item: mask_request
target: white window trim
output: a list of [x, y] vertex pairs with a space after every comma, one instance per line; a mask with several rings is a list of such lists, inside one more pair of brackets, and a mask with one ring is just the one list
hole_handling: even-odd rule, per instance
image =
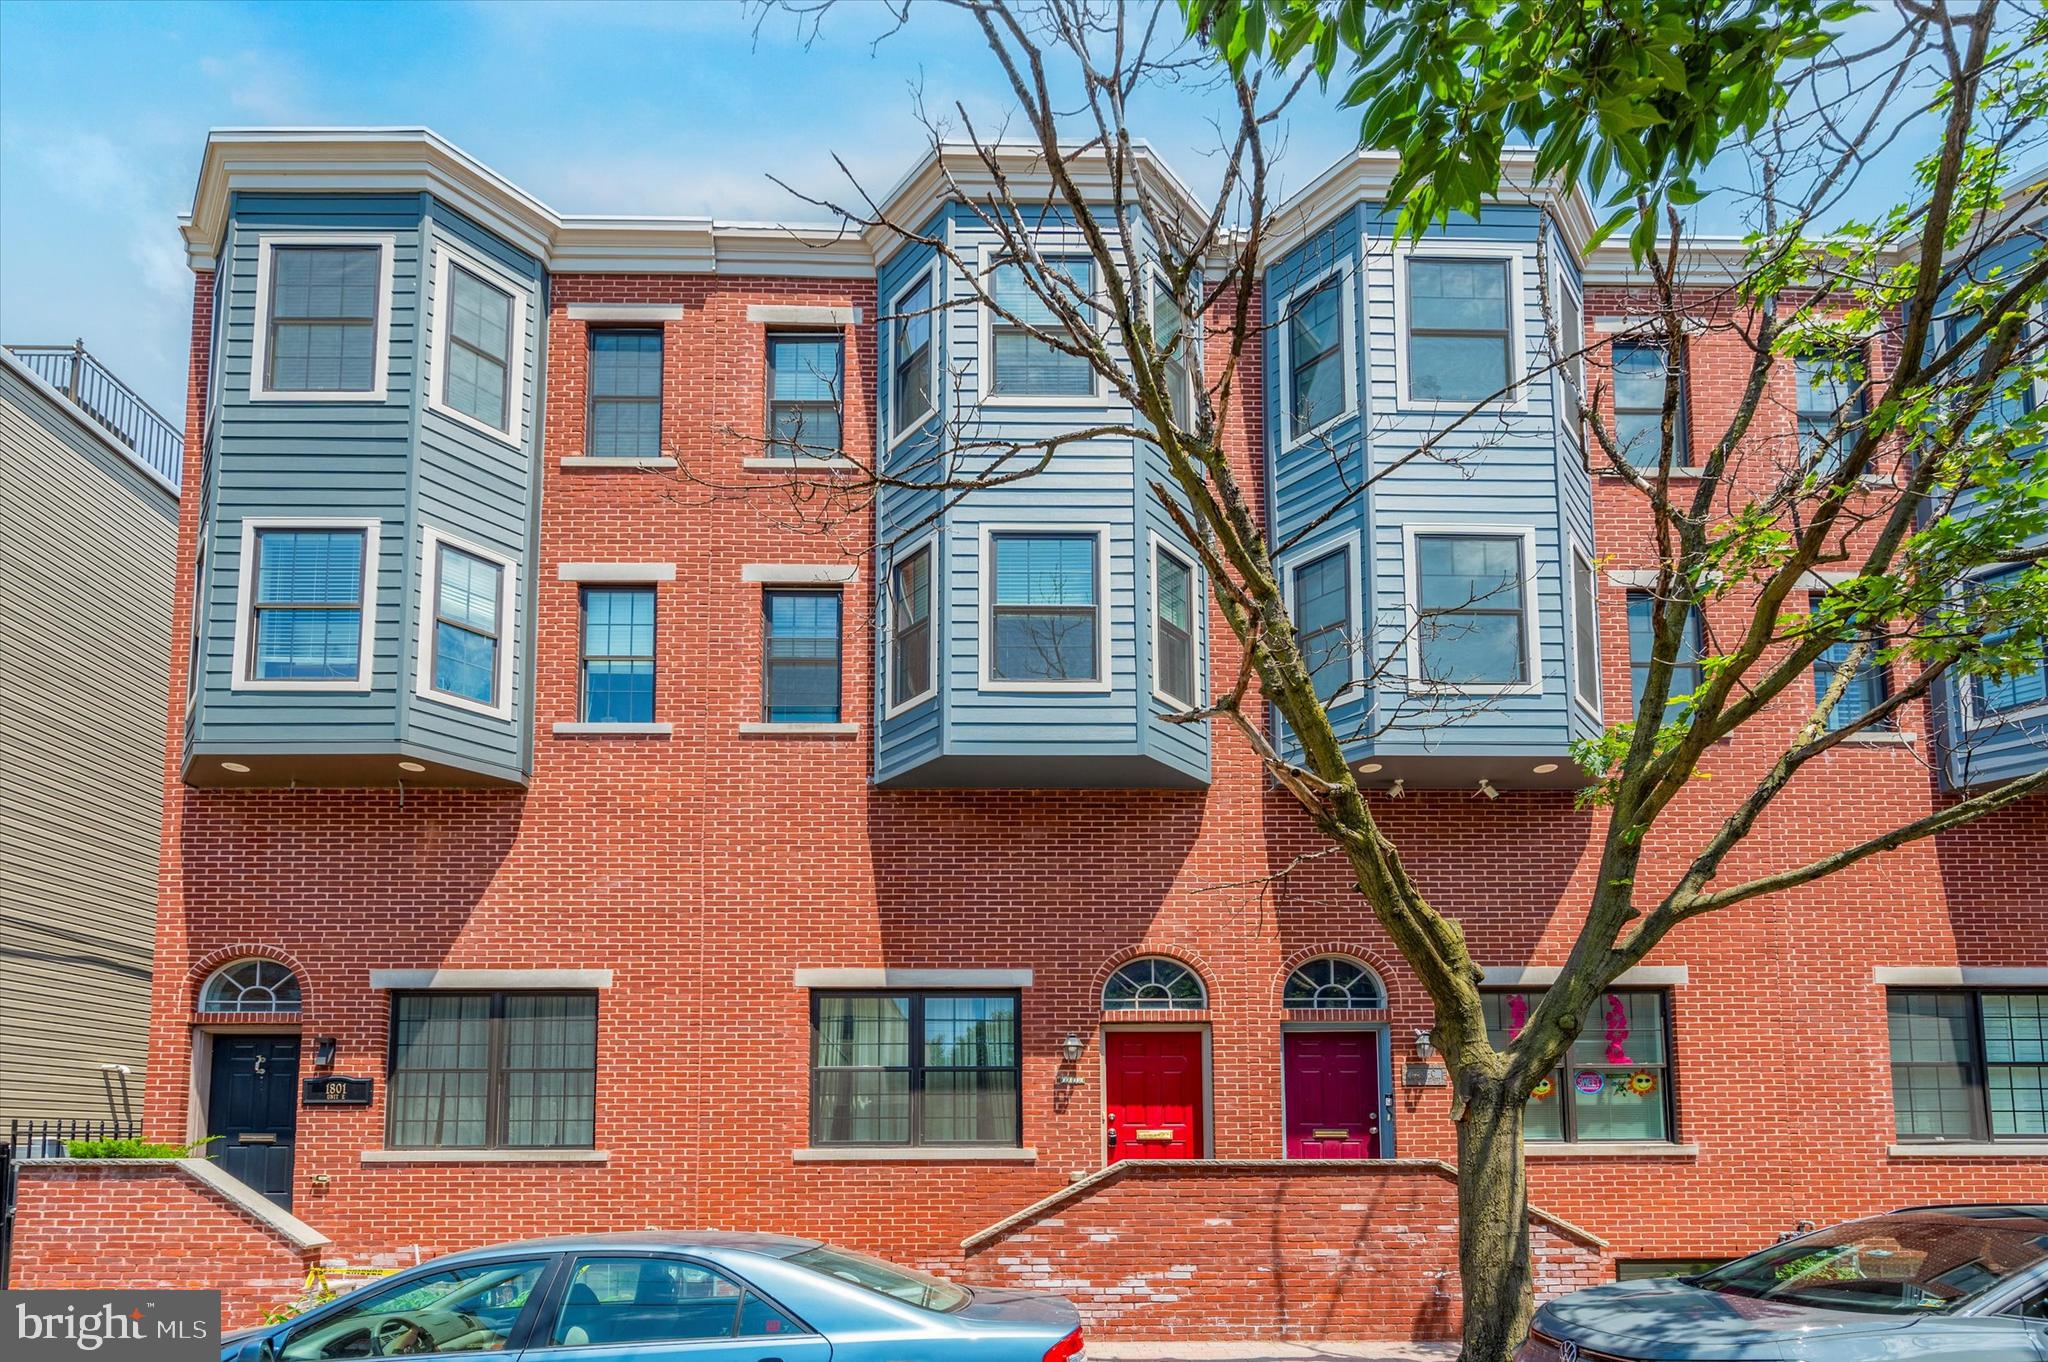
[[[1981, 715], [1977, 713], [1973, 697], [1975, 676], [1961, 675], [1953, 677], [1953, 688], [1961, 728], [1972, 732], [1995, 729], [2012, 723], [2023, 722], [2048, 714], [2048, 700], [2013, 710]], [[1975, 573], [1970, 580], [1971, 586], [1983, 579], [2003, 575], [2011, 569], [2001, 567]]]
[[[523, 448], [525, 429], [525, 398], [527, 285], [515, 276], [469, 252], [459, 252], [437, 242], [433, 250], [433, 292], [428, 332], [427, 364], [427, 407], [460, 425], [517, 448]], [[508, 429], [497, 428], [449, 405], [444, 396], [451, 276], [451, 265], [459, 265], [492, 287], [500, 289], [510, 298], [509, 337], [512, 342], [507, 358], [506, 385]]]
[[192, 597], [188, 607], [188, 625], [187, 650], [188, 672], [184, 716], [189, 721], [198, 704], [206, 653], [205, 643], [206, 607], [209, 594], [211, 538], [210, 529], [202, 528], [196, 541]]
[[[1201, 332], [1198, 319], [1182, 315], [1183, 354], [1181, 358], [1185, 391], [1181, 394], [1192, 421], [1196, 412], [1196, 396], [1201, 380]], [[1157, 294], [1167, 290], [1162, 273], [1155, 262], [1147, 261], [1143, 269], [1147, 282], [1146, 305], [1146, 319], [1149, 326], [1156, 313]]]
[[1358, 531], [1349, 531], [1291, 550], [1276, 564], [1281, 580], [1282, 595], [1289, 621], [1298, 635], [1301, 630], [1296, 598], [1296, 570], [1340, 549], [1345, 553], [1349, 604], [1346, 690], [1340, 691], [1331, 703], [1339, 707], [1365, 700], [1361, 656], [1370, 643], [1364, 628], [1365, 590], [1362, 569], [1362, 541]]
[[[249, 387], [249, 401], [340, 402], [385, 402], [387, 395], [396, 235], [385, 233], [269, 233], [258, 237], [258, 262]], [[372, 387], [365, 392], [269, 389], [266, 378], [271, 285], [274, 250], [278, 246], [377, 246], [380, 252], [377, 316], [374, 328]]]
[[[1305, 279], [1283, 296], [1274, 315], [1275, 340], [1278, 363], [1275, 386], [1278, 397], [1272, 405], [1277, 412], [1280, 425], [1278, 447], [1286, 452], [1323, 436], [1359, 412], [1356, 331], [1356, 272], [1352, 258], [1348, 257]], [[1333, 277], [1342, 277], [1339, 286], [1340, 366], [1343, 372], [1343, 409], [1298, 436], [1292, 433], [1291, 331], [1287, 320], [1297, 299], [1320, 288]]]
[[[883, 414], [888, 432], [887, 449], [891, 451], [912, 435], [924, 429], [946, 404], [942, 383], [943, 326], [949, 315], [944, 308], [940, 294], [942, 278], [938, 258], [911, 276], [892, 297], [886, 316], [878, 319], [886, 344], [880, 347], [885, 353], [888, 366], [884, 372], [887, 404]], [[930, 373], [931, 406], [900, 430], [896, 424], [896, 330], [902, 315], [902, 304], [905, 298], [927, 282], [930, 286], [931, 300], [928, 316], [931, 326], [928, 366]]]
[[[369, 692], [372, 688], [372, 662], [378, 610], [379, 546], [381, 523], [378, 519], [266, 517], [241, 521], [241, 555], [239, 565], [231, 690], [240, 691], [328, 692]], [[258, 679], [252, 676], [253, 617], [257, 534], [261, 531], [292, 529], [361, 531], [364, 541], [357, 676], [348, 680]]]
[[[933, 699], [939, 690], [940, 585], [943, 578], [939, 534], [934, 531], [906, 545], [892, 555], [881, 585], [884, 676], [882, 682], [885, 720], [892, 719]], [[897, 565], [922, 550], [930, 552], [930, 568], [927, 579], [928, 605], [928, 685], [924, 690], [899, 702], [893, 700], [893, 587]]]
[[[1403, 526], [1403, 564], [1406, 625], [1404, 644], [1408, 693], [1419, 695], [1534, 696], [1544, 694], [1540, 660], [1540, 612], [1537, 607], [1541, 570], [1536, 551], [1536, 532], [1534, 527], [1498, 524], [1412, 523]], [[1421, 670], [1418, 538], [1441, 535], [1468, 537], [1516, 537], [1522, 542], [1522, 610], [1524, 625], [1524, 663], [1527, 682], [1516, 684], [1450, 684], [1425, 681]]]
[[[1151, 689], [1153, 697], [1173, 710], [1185, 713], [1200, 708], [1207, 700], [1207, 679], [1203, 662], [1206, 650], [1206, 598], [1201, 566], [1195, 554], [1183, 551], [1163, 539], [1156, 530], [1148, 533], [1151, 640]], [[1162, 688], [1160, 665], [1159, 560], [1162, 554], [1177, 561], [1190, 572], [1190, 616], [1192, 701], [1185, 701], [1169, 694]]]
[[[1602, 684], [1599, 597], [1599, 576], [1592, 560], [1574, 535], [1567, 534], [1568, 564], [1566, 627], [1574, 675], [1571, 688], [1574, 701], [1594, 719], [1604, 724], [1601, 690]], [[1576, 593], [1581, 580], [1591, 594], [1593, 667], [1590, 678], [1579, 675], [1577, 643], [1579, 626], [1576, 613]], [[1590, 697], [1582, 688], [1589, 680], [1591, 685]]]
[[[1486, 411], [1526, 411], [1528, 404], [1528, 338], [1525, 314], [1524, 275], [1528, 248], [1519, 243], [1453, 241], [1447, 239], [1420, 245], [1406, 243], [1394, 246], [1394, 351], [1397, 403], [1403, 410], [1445, 412]], [[1411, 395], [1409, 365], [1408, 277], [1410, 263], [1417, 261], [1506, 261], [1508, 268], [1508, 377], [1511, 396], [1505, 400], [1489, 402], [1422, 399]]]
[[[513, 588], [516, 566], [511, 559], [430, 526], [422, 527], [422, 552], [415, 666], [415, 694], [421, 698], [504, 721], [512, 717]], [[476, 557], [499, 567], [497, 663], [494, 691], [500, 703], [488, 706], [466, 697], [439, 690], [433, 685], [435, 624], [439, 582], [439, 549], [445, 546]]]
[[[1099, 523], [1077, 524], [1059, 522], [1013, 523], [984, 523], [978, 527], [977, 566], [979, 585], [977, 613], [978, 688], [987, 693], [1098, 694], [1113, 690], [1108, 626], [1110, 611], [1108, 583], [1109, 525]], [[992, 673], [994, 600], [993, 541], [1000, 534], [1095, 536], [1096, 654], [1099, 676], [1085, 681], [1019, 681], [994, 679]]]
[[[1001, 408], [1089, 408], [1102, 406], [1108, 399], [1105, 377], [1090, 364], [1091, 387], [1088, 395], [1052, 395], [996, 394], [991, 389], [994, 372], [993, 330], [995, 323], [994, 309], [985, 301], [977, 301], [977, 333], [976, 396], [978, 404]], [[1031, 242], [1039, 257], [1055, 265], [1066, 260], [1088, 260], [1093, 277], [1092, 297], [1099, 302], [1105, 297], [1101, 268], [1079, 237], [1053, 236]], [[1007, 254], [995, 243], [984, 243], [979, 251], [980, 288], [992, 295], [998, 259]]]

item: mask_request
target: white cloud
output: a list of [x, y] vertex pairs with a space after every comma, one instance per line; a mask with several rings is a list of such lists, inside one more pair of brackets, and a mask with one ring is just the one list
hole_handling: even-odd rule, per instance
[[222, 89], [231, 108], [264, 123], [306, 122], [309, 103], [302, 94], [310, 82], [295, 63], [274, 53], [247, 48], [236, 52], [202, 57], [197, 64], [200, 74]]

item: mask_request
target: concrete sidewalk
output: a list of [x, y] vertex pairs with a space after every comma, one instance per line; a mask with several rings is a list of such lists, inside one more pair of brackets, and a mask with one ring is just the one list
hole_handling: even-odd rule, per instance
[[1434, 1344], [1327, 1341], [1308, 1343], [1287, 1342], [1173, 1341], [1118, 1341], [1090, 1342], [1086, 1350], [1090, 1362], [1322, 1362], [1444, 1362], [1457, 1356], [1456, 1344]]

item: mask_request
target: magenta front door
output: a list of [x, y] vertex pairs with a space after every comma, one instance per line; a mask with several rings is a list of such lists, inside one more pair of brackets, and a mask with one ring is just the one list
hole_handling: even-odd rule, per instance
[[1291, 1031], [1283, 1032], [1286, 1154], [1290, 1159], [1375, 1158], [1381, 1156], [1379, 1072], [1374, 1033], [1362, 1031]]

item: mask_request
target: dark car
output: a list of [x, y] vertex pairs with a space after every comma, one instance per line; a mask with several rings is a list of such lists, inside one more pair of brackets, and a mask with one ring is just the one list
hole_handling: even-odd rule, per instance
[[1847, 1223], [1790, 1239], [1698, 1276], [1627, 1282], [1579, 1291], [1540, 1308], [1516, 1362], [1882, 1362], [1894, 1358], [1928, 1362], [2048, 1362], [2048, 1205], [1997, 1204], [1918, 1207]]
[[527, 1362], [942, 1362], [955, 1358], [991, 1362], [1080, 1362], [1085, 1356], [1078, 1314], [1066, 1299], [1049, 1293], [973, 1288], [812, 1240], [760, 1234], [651, 1232], [573, 1237], [517, 1243], [437, 1259], [288, 1321], [223, 1337], [223, 1362], [316, 1362], [328, 1359], [515, 1352]]

